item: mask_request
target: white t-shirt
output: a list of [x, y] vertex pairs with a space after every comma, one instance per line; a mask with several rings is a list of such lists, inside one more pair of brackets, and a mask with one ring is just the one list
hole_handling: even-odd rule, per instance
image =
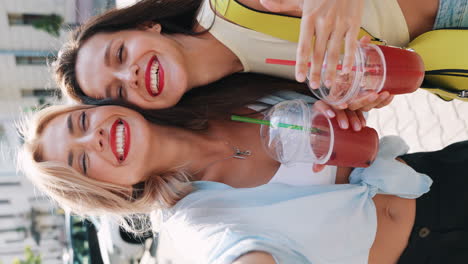
[[281, 183], [290, 185], [301, 186], [307, 185], [330, 184], [334, 184], [335, 182], [337, 167], [335, 166], [329, 166], [325, 167], [325, 169], [318, 173], [312, 172], [312, 163], [297, 163], [287, 166], [282, 164], [274, 176], [268, 183]]

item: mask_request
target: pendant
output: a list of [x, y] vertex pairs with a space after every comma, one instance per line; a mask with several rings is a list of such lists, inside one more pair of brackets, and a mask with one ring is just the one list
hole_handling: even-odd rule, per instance
[[240, 148], [235, 147], [234, 149], [234, 153], [233, 158], [241, 159], [245, 159], [247, 158], [243, 156], [249, 156], [251, 155], [251, 151], [250, 150], [242, 151], [238, 149]]

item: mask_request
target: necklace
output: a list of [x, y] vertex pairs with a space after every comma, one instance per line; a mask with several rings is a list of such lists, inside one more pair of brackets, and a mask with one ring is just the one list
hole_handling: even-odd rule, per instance
[[[245, 160], [246, 159], [252, 154], [250, 150], [243, 150], [245, 151], [240, 150], [237, 146], [232, 146], [233, 150], [233, 155], [228, 156], [221, 159], [216, 160], [209, 163], [204, 167], [200, 169], [193, 173], [193, 175], [194, 175], [200, 172], [217, 163], [232, 158]], [[229, 144], [228, 142], [224, 142], [225, 144]]]

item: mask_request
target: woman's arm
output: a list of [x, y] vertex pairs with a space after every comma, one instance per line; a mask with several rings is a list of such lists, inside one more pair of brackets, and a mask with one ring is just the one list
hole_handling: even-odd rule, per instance
[[348, 184], [349, 182], [349, 176], [351, 173], [353, 169], [354, 168], [348, 167], [338, 167], [337, 169], [335, 181], [336, 184]]
[[[312, 60], [310, 78], [311, 86], [317, 89], [320, 82], [320, 75], [322, 67], [322, 63], [326, 51], [328, 52], [326, 78], [329, 82], [333, 82], [339, 57], [342, 47], [343, 42], [345, 42], [345, 53], [343, 65], [343, 71], [351, 70], [357, 45], [356, 41], [359, 31], [364, 4], [364, 0], [239, 0], [244, 4], [256, 9], [264, 11], [265, 9], [272, 12], [297, 16], [301, 16], [301, 27], [296, 59], [296, 79], [300, 82], [305, 82], [308, 69], [307, 63]], [[312, 42], [314, 36], [316, 41]]]
[[[357, 39], [361, 25], [362, 13], [364, 9], [364, 0], [237, 0], [243, 4], [251, 8], [261, 11], [266, 11], [293, 16], [301, 17], [300, 35], [296, 55], [296, 81], [304, 82], [309, 71], [308, 63], [311, 62], [309, 77], [311, 87], [315, 89], [319, 86], [321, 77], [322, 65], [325, 59], [325, 55], [327, 51], [325, 79], [328, 87], [332, 87], [335, 79], [336, 69], [342, 49], [344, 46], [343, 72], [350, 71], [354, 62], [354, 55], [357, 49]], [[373, 108], [380, 108], [389, 104], [394, 99], [387, 91], [379, 94], [372, 92], [367, 92], [336, 108], [368, 111]]]
[[272, 256], [268, 253], [259, 251], [254, 251], [243, 255], [233, 262], [233, 264], [276, 264], [276, 262]]

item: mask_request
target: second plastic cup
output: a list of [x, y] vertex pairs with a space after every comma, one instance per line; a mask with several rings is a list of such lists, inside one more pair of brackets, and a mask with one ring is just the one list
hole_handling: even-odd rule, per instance
[[374, 129], [366, 127], [357, 132], [350, 129], [344, 130], [340, 128], [335, 120], [331, 120], [320, 112], [315, 112], [311, 110], [309, 105], [300, 100], [284, 101], [276, 105], [269, 110], [265, 117], [269, 125], [261, 125], [261, 136], [263, 144], [267, 152], [275, 159], [284, 164], [288, 164], [298, 162], [314, 162], [318, 164], [323, 164], [350, 167], [368, 167], [374, 160], [377, 154], [378, 148], [378, 135]]
[[342, 60], [340, 60], [337, 69], [334, 85], [330, 87], [325, 86], [324, 81], [326, 65], [322, 68], [322, 77], [319, 89], [310, 89], [314, 94], [328, 103], [335, 105], [347, 102], [363, 91], [374, 91], [376, 92], [387, 91], [391, 94], [401, 94], [413, 92], [420, 87], [424, 77], [424, 65], [420, 56], [416, 53], [410, 50], [395, 47], [385, 46], [380, 46], [372, 44], [359, 44], [358, 48], [355, 54], [355, 60], [354, 65], [350, 73], [343, 74], [341, 66]]

